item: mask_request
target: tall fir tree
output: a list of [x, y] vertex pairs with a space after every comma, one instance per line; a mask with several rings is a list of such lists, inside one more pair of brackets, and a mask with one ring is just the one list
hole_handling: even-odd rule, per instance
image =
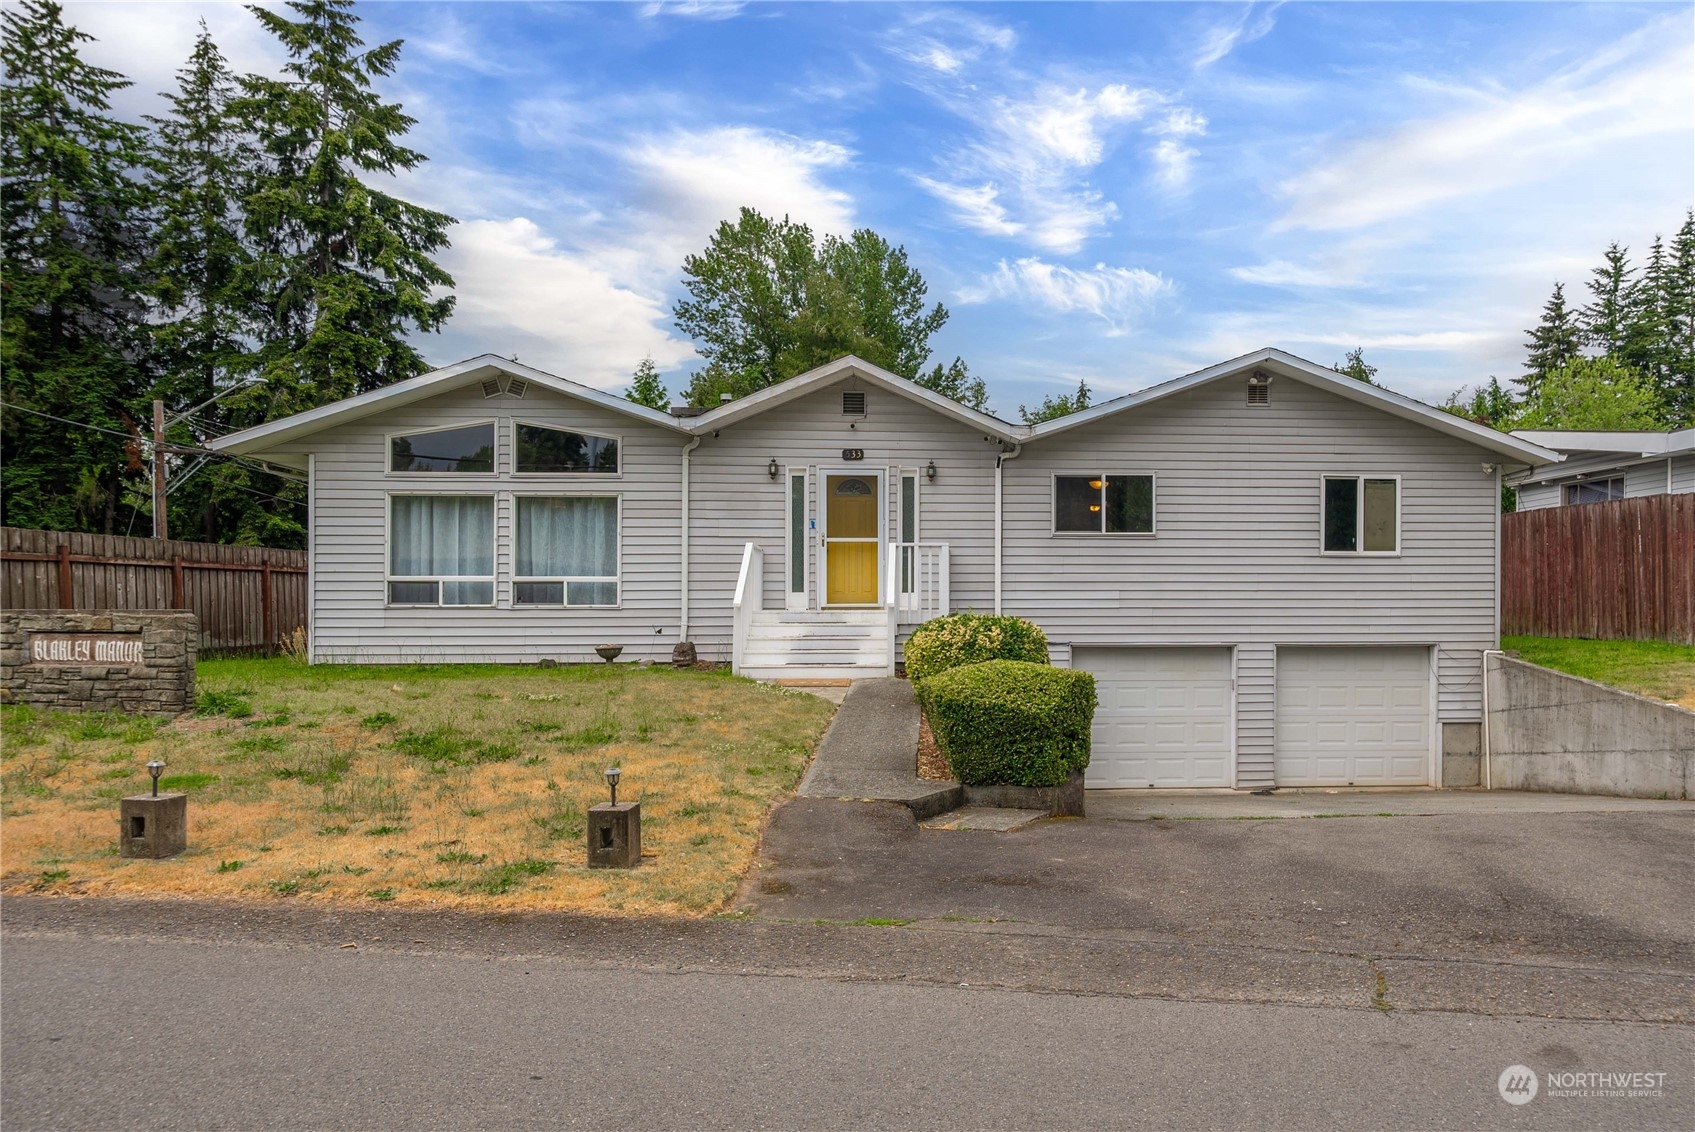
[[[254, 173], [246, 130], [230, 107], [238, 91], [237, 81], [203, 23], [189, 60], [178, 73], [177, 91], [165, 95], [170, 108], [165, 115], [151, 118], [155, 156], [154, 193], [159, 214], [148, 272], [157, 307], [153, 332], [160, 372], [158, 394], [176, 412], [188, 411], [225, 392], [251, 372], [255, 307], [252, 298], [253, 258], [242, 236], [244, 215], [241, 200]], [[172, 489], [170, 529], [180, 537], [196, 535], [210, 542], [238, 536], [244, 516], [260, 502], [249, 490], [255, 477], [239, 465], [217, 464], [206, 467]], [[183, 440], [194, 442], [229, 429], [226, 407], [213, 403], [179, 427]]]
[[1691, 210], [1673, 240], [1661, 286], [1661, 309], [1665, 327], [1664, 334], [1666, 369], [1657, 382], [1670, 426], [1676, 428], [1695, 426], [1695, 210]]
[[24, 0], [0, 12], [0, 64], [0, 276], [4, 289], [0, 331], [5, 476], [0, 488], [0, 522], [62, 530], [113, 531], [126, 477], [140, 472], [138, 445], [112, 433], [134, 433], [149, 386], [142, 272], [149, 217], [148, 192], [139, 175], [147, 160], [144, 131], [110, 116], [110, 96], [131, 84], [122, 75], [84, 62], [78, 47], [93, 38], [65, 23], [63, 9], [52, 0]]
[[663, 411], [669, 408], [670, 402], [669, 394], [653, 359], [649, 356], [639, 363], [634, 373], [632, 381], [626, 392], [626, 398], [637, 404]]
[[1587, 286], [1591, 299], [1580, 311], [1578, 317], [1583, 342], [1606, 356], [1612, 356], [1624, 362], [1631, 335], [1631, 298], [1635, 273], [1628, 262], [1628, 250], [1615, 241], [1608, 246], [1602, 265], [1592, 270]]
[[394, 72], [403, 45], [400, 39], [365, 49], [351, 0], [289, 0], [286, 12], [250, 5], [249, 10], [290, 56], [282, 78], [247, 76], [232, 110], [251, 123], [261, 164], [246, 196], [246, 227], [255, 253], [254, 287], [264, 318], [256, 365], [265, 380], [263, 403], [267, 418], [298, 411], [414, 376], [427, 366], [407, 337], [409, 331], [438, 331], [453, 310], [452, 279], [433, 257], [447, 245], [451, 216], [414, 205], [365, 182], [421, 166], [427, 158], [400, 141], [416, 122], [396, 103], [383, 101], [372, 84]]
[[1576, 321], [1567, 305], [1562, 283], [1556, 283], [1537, 327], [1527, 332], [1527, 356], [1524, 375], [1513, 379], [1515, 383], [1523, 387], [1527, 395], [1533, 394], [1541, 381], [1547, 374], [1564, 366], [1580, 355], [1581, 333]]

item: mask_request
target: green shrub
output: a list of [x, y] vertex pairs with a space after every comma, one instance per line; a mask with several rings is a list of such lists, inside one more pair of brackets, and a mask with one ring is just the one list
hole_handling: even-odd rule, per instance
[[1009, 784], [1036, 787], [1063, 785], [1071, 773], [1083, 770], [1089, 762], [1091, 724], [1096, 705], [1095, 679], [1087, 672], [1018, 661], [992, 661], [953, 669], [916, 683], [916, 689], [935, 738], [957, 779], [967, 785]]
[[1022, 661], [1045, 665], [1049, 662], [1046, 637], [1042, 630], [1032, 622], [1016, 617], [961, 613], [942, 616], [926, 622], [913, 631], [903, 650], [908, 678], [916, 683], [951, 669], [996, 660]]

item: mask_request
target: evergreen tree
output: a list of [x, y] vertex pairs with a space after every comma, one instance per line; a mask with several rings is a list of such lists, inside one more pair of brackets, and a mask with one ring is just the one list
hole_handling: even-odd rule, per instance
[[1062, 394], [1045, 397], [1036, 409], [1032, 410], [1021, 404], [1018, 409], [1025, 424], [1032, 425], [1066, 416], [1087, 409], [1091, 402], [1092, 390], [1086, 385], [1086, 379], [1080, 379], [1076, 392], [1071, 395]]
[[1578, 316], [1583, 341], [1603, 354], [1625, 360], [1625, 353], [1630, 336], [1630, 304], [1634, 271], [1629, 267], [1627, 250], [1614, 241], [1607, 249], [1603, 265], [1592, 270], [1592, 277], [1587, 286], [1592, 297], [1590, 302], [1584, 306]]
[[1552, 295], [1545, 305], [1539, 326], [1527, 333], [1526, 374], [1513, 380], [1525, 389], [1527, 395], [1533, 395], [1541, 380], [1549, 373], [1576, 359], [1580, 355], [1581, 333], [1566, 303], [1562, 284], [1556, 282]]
[[1669, 265], [1663, 239], [1657, 235], [1650, 247], [1643, 269], [1632, 282], [1626, 298], [1627, 320], [1626, 347], [1620, 359], [1660, 389], [1664, 389], [1669, 369], [1669, 356], [1667, 348], [1667, 313], [1664, 302], [1669, 285], [1668, 277]]
[[1661, 311], [1665, 326], [1666, 371], [1657, 383], [1665, 404], [1668, 424], [1675, 428], [1695, 426], [1695, 210], [1691, 210], [1673, 240], [1668, 264], [1661, 287]]
[[138, 127], [109, 116], [109, 96], [131, 84], [123, 76], [82, 61], [77, 47], [93, 38], [65, 23], [61, 6], [51, 0], [24, 0], [0, 13], [0, 239], [0, 282], [5, 292], [0, 327], [5, 475], [0, 491], [0, 514], [6, 524], [64, 530], [114, 530], [124, 479], [141, 471], [139, 445], [120, 434], [136, 435], [135, 415], [150, 385], [140, 264], [146, 249], [148, 194], [137, 174], [146, 162], [144, 134]]
[[1503, 430], [1513, 427], [1511, 421], [1519, 406], [1493, 374], [1486, 383], [1474, 389], [1463, 388], [1450, 395], [1440, 408], [1452, 414], [1492, 428]]
[[869, 228], [818, 242], [809, 227], [785, 217], [777, 221], [744, 206], [735, 222], [722, 222], [704, 252], [684, 259], [686, 297], [672, 308], [677, 327], [694, 339], [706, 366], [695, 374], [686, 395], [692, 405], [718, 405], [724, 393], [739, 398], [850, 353], [978, 409], [986, 403], [987, 391], [960, 359], [923, 371], [931, 352], [930, 339], [947, 321], [948, 312], [940, 303], [926, 308], [927, 283], [910, 264], [904, 248], [892, 246]]
[[1344, 361], [1333, 367], [1337, 372], [1368, 384], [1375, 384], [1374, 378], [1378, 371], [1376, 367], [1367, 363], [1363, 357], [1363, 347], [1357, 347], [1346, 355]]
[[[155, 171], [153, 186], [159, 210], [149, 271], [158, 308], [153, 332], [160, 369], [158, 395], [178, 413], [199, 406], [244, 377], [251, 368], [250, 346], [255, 312], [251, 297], [252, 257], [243, 239], [241, 197], [254, 172], [243, 126], [230, 110], [237, 83], [203, 22], [189, 61], [178, 73], [178, 90], [165, 96], [171, 107], [165, 116], [148, 118], [154, 127]], [[255, 477], [240, 466], [219, 463], [172, 487], [170, 529], [184, 537], [195, 531], [208, 542], [237, 536], [244, 516], [260, 502], [246, 489]], [[178, 430], [191, 443], [228, 430], [224, 405], [213, 405]]]
[[668, 409], [670, 402], [668, 391], [660, 376], [656, 365], [651, 356], [643, 359], [634, 373], [632, 382], [625, 393], [626, 398], [632, 402], [662, 411]]
[[366, 183], [360, 175], [379, 177], [416, 168], [427, 159], [400, 140], [416, 122], [396, 103], [383, 102], [371, 83], [394, 72], [403, 42], [397, 40], [364, 50], [350, 0], [289, 0], [289, 13], [253, 6], [248, 9], [288, 51], [283, 78], [247, 76], [232, 110], [252, 123], [262, 164], [246, 196], [246, 227], [255, 252], [254, 281], [265, 319], [256, 362], [267, 384], [261, 403], [267, 417], [298, 411], [414, 376], [427, 366], [407, 337], [408, 330], [436, 331], [453, 311], [453, 297], [439, 293], [454, 281], [431, 257], [447, 245], [452, 217], [416, 206]]

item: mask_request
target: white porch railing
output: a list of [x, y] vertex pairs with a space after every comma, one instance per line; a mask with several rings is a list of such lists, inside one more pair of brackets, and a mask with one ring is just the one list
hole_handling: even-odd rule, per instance
[[891, 606], [898, 610], [898, 624], [917, 624], [950, 612], [949, 576], [950, 572], [949, 546], [945, 543], [893, 543], [893, 562], [890, 576]]
[[763, 600], [763, 550], [750, 541], [745, 544], [733, 600], [732, 672], [740, 673], [754, 613], [761, 608]]

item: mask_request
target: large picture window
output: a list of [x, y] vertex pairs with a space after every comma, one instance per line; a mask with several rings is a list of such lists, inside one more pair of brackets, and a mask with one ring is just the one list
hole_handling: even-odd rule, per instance
[[1153, 475], [1094, 474], [1096, 475], [1055, 476], [1054, 530], [1061, 533], [1150, 534], [1155, 531], [1155, 484]]
[[453, 473], [492, 473], [494, 469], [494, 445], [495, 427], [492, 421], [477, 424], [390, 437], [390, 472]]
[[618, 552], [619, 500], [614, 496], [519, 497], [516, 501], [516, 533], [513, 604], [525, 606], [615, 606], [619, 604]]
[[619, 445], [615, 438], [603, 437], [529, 424], [519, 423], [515, 426], [516, 471], [521, 474], [615, 473], [619, 471]]
[[1392, 554], [1399, 552], [1399, 481], [1394, 478], [1381, 478], [1328, 476], [1323, 478], [1323, 550], [1327, 553], [1375, 553]]
[[447, 606], [484, 606], [494, 604], [494, 496], [393, 495], [390, 500], [388, 601], [394, 605]]

